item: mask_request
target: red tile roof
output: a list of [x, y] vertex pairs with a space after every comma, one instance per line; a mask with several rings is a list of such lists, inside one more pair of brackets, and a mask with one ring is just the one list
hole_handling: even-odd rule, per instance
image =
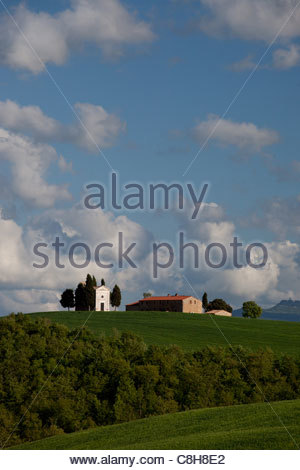
[[186, 296], [178, 295], [174, 296], [168, 295], [170, 296], [157, 296], [155, 297], [153, 296], [142, 299], [140, 301], [151, 301], [168, 300], [183, 300], [192, 296]]
[[138, 301], [128, 304], [125, 305], [129, 306], [135, 305], [139, 304], [139, 301]]

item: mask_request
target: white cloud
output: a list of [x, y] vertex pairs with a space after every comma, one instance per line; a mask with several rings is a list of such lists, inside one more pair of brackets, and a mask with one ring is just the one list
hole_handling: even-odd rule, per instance
[[293, 44], [292, 44], [286, 48], [281, 48], [274, 51], [273, 56], [273, 67], [279, 69], [288, 69], [292, 67], [296, 66], [300, 64], [300, 46]]
[[[95, 211], [85, 209], [78, 205], [68, 209], [57, 209], [47, 210], [40, 215], [33, 218], [23, 227], [13, 220], [0, 219], [0, 313], [7, 313], [11, 311], [20, 311], [24, 312], [50, 310], [57, 310], [59, 306], [58, 301], [62, 290], [68, 287], [75, 288], [79, 281], [84, 280], [88, 272], [94, 273], [99, 281], [103, 276], [110, 286], [119, 281], [122, 288], [126, 289], [134, 288], [136, 292], [143, 279], [149, 278], [149, 270], [144, 265], [149, 254], [151, 236], [143, 227], [124, 216], [116, 217], [111, 213], [99, 210]], [[86, 243], [90, 247], [92, 254], [92, 259], [88, 268], [80, 269], [72, 267], [68, 258], [69, 247], [76, 242]], [[137, 244], [135, 249], [128, 255], [141, 269], [130, 268], [124, 260], [124, 269], [118, 269], [118, 231], [123, 233], [124, 251], [133, 241]], [[101, 260], [106, 263], [112, 262], [116, 266], [112, 269], [99, 268], [94, 260], [94, 250], [97, 244], [105, 242], [114, 243], [114, 248], [101, 252]], [[44, 261], [33, 253], [33, 246], [39, 242], [47, 243], [49, 247], [39, 249], [49, 257], [49, 265], [44, 269], [33, 268], [33, 263], [39, 264]], [[55, 266], [55, 257], [53, 244], [57, 235], [65, 246], [61, 251], [60, 262], [66, 266], [62, 269]], [[79, 253], [76, 260], [83, 262], [83, 258]], [[170, 272], [165, 274], [170, 277]], [[149, 268], [149, 258], [147, 266]]]
[[[289, 14], [297, 4], [297, 0], [200, 0], [203, 6], [209, 10], [210, 14], [201, 16], [198, 27], [207, 33], [214, 35], [227, 35], [248, 40], [262, 40], [268, 42], [273, 39], [283, 25]], [[300, 36], [300, 10], [298, 8], [288, 23], [280, 33], [280, 38], [285, 39], [292, 39]]]
[[[272, 60], [268, 63], [264, 65], [259, 66], [260, 69], [273, 70], [271, 69], [286, 70], [292, 68], [300, 64], [300, 46], [296, 44], [291, 44], [283, 48], [279, 48], [274, 51], [272, 55]], [[253, 70], [257, 65], [250, 54], [247, 57], [230, 65], [228, 68], [235, 72], [240, 72], [248, 70]]]
[[212, 133], [211, 140], [215, 141], [220, 144], [226, 146], [232, 145], [248, 153], [251, 152], [261, 152], [266, 147], [278, 142], [279, 136], [277, 132], [273, 130], [265, 128], [258, 128], [255, 124], [243, 122], [241, 123], [219, 118], [218, 116], [213, 115], [209, 115], [207, 120], [199, 123], [196, 126], [193, 130], [193, 134], [200, 144]]
[[44, 114], [42, 110], [37, 106], [21, 106], [10, 100], [0, 102], [0, 126], [12, 131], [26, 133], [30, 135], [39, 141], [45, 141], [68, 142], [81, 147], [91, 152], [98, 153], [97, 144], [101, 149], [112, 145], [117, 137], [125, 128], [125, 123], [120, 120], [116, 115], [108, 113], [103, 107], [87, 103], [76, 103], [75, 108], [79, 118], [75, 123], [68, 125], [62, 123]]
[[11, 182], [9, 190], [14, 196], [22, 199], [25, 203], [39, 207], [51, 207], [58, 200], [70, 200], [71, 196], [65, 185], [61, 186], [47, 183], [45, 177], [47, 171], [51, 163], [56, 161], [58, 157], [54, 148], [48, 145], [35, 143], [28, 138], [12, 133], [0, 128], [0, 160], [4, 161], [9, 163], [11, 168]]
[[94, 105], [87, 103], [77, 103], [75, 107], [79, 114], [81, 120], [86, 128], [82, 129], [79, 124], [72, 129], [70, 133], [78, 145], [91, 151], [95, 151], [95, 145], [94, 140], [100, 147], [107, 147], [112, 145], [115, 139], [121, 131], [125, 129], [125, 124], [121, 122], [118, 117], [105, 111], [103, 107]]
[[[71, 52], [87, 44], [93, 44], [101, 49], [106, 56], [110, 57], [122, 54], [125, 45], [135, 45], [145, 42], [149, 42], [154, 39], [154, 35], [149, 24], [138, 19], [135, 14], [129, 12], [119, 0], [71, 0], [70, 8], [53, 15], [44, 12], [34, 13], [21, 4], [15, 9], [14, 16], [15, 20], [32, 47], [30, 47], [16, 26], [6, 14], [2, 16], [0, 26], [0, 61], [12, 67], [25, 69], [36, 74], [44, 70], [41, 61], [58, 65], [63, 64]], [[41, 62], [36, 55], [40, 56]]]
[[[222, 208], [216, 204], [209, 203], [200, 216], [200, 220], [191, 220], [188, 210], [175, 213], [179, 221], [180, 230], [185, 231], [185, 242], [195, 242], [199, 248], [199, 269], [194, 269], [194, 257], [192, 249], [188, 247], [185, 256], [186, 261], [184, 273], [199, 297], [207, 290], [210, 299], [217, 297], [222, 297], [237, 308], [246, 300], [255, 300], [264, 306], [274, 305], [278, 301], [288, 298], [296, 299], [300, 297], [300, 244], [286, 240], [270, 243], [260, 239], [255, 239], [248, 243], [240, 237], [236, 226], [226, 215]], [[246, 264], [246, 247], [253, 242], [263, 243], [268, 251], [268, 258], [267, 263], [262, 269], [255, 269]], [[205, 251], [209, 243], [222, 243], [226, 250], [227, 259], [223, 268], [209, 268], [205, 261]], [[237, 263], [243, 267], [239, 268], [234, 266], [233, 249], [230, 245], [233, 241], [234, 236], [238, 237], [238, 241], [244, 245], [238, 248]], [[262, 263], [262, 249], [258, 247], [251, 250], [251, 261], [255, 264]], [[220, 250], [216, 248], [216, 252], [211, 251], [210, 260], [216, 264], [221, 261]], [[267, 226], [267, 219], [262, 219], [263, 227]], [[189, 287], [185, 285], [184, 291]], [[288, 220], [282, 223], [288, 224]]]
[[68, 162], [61, 154], [58, 161], [58, 166], [62, 172], [71, 173], [73, 173], [73, 167], [72, 162]]
[[[159, 269], [157, 281], [152, 276], [152, 256], [151, 245], [154, 237], [140, 225], [123, 216], [115, 217], [112, 213], [100, 211], [89, 211], [79, 206], [75, 206], [67, 210], [59, 209], [46, 210], [43, 214], [30, 220], [25, 227], [19, 226], [15, 221], [0, 219], [0, 307], [2, 312], [19, 311], [29, 312], [33, 311], [54, 310], [59, 308], [58, 299], [62, 290], [68, 287], [74, 288], [89, 272], [94, 274], [98, 280], [104, 277], [109, 286], [118, 283], [123, 291], [123, 301], [135, 300], [147, 289], [159, 294], [180, 292], [191, 293], [183, 278], [184, 273], [200, 297], [206, 289], [210, 298], [222, 297], [235, 306], [240, 306], [243, 301], [252, 299], [263, 305], [270, 305], [284, 298], [300, 298], [300, 245], [286, 240], [281, 242], [265, 243], [269, 254], [267, 265], [262, 269], [254, 269], [245, 265], [245, 243], [239, 254], [239, 261], [244, 266], [240, 269], [234, 268], [232, 262], [232, 250], [229, 245], [236, 231], [234, 224], [219, 210], [217, 205], [208, 205], [204, 223], [192, 221], [185, 224], [186, 241], [193, 241], [200, 246], [200, 269], [191, 269], [190, 261], [185, 270], [179, 269], [176, 247], [174, 264], [168, 269]], [[114, 269], [101, 269], [94, 263], [93, 252], [97, 243], [110, 242], [117, 246], [117, 234], [120, 230], [124, 235], [124, 247], [136, 241], [137, 246], [132, 252], [132, 259], [137, 265], [136, 270], [124, 264], [124, 269], [119, 269], [117, 263], [118, 251], [109, 249], [102, 261], [115, 263]], [[208, 268], [203, 262], [205, 248], [209, 242], [222, 242], [227, 249], [228, 260], [223, 269]], [[76, 269], [70, 265], [67, 254], [70, 245], [79, 241], [88, 244], [92, 252], [92, 259], [88, 268]], [[33, 262], [39, 263], [44, 261], [33, 254], [33, 245], [38, 242], [46, 242], [48, 247], [41, 250], [49, 256], [49, 266], [43, 270], [32, 267]], [[64, 269], [56, 268], [54, 262], [54, 249], [51, 245], [57, 235], [65, 245], [61, 250], [60, 262], [65, 265]], [[162, 255], [168, 259], [168, 252]]]

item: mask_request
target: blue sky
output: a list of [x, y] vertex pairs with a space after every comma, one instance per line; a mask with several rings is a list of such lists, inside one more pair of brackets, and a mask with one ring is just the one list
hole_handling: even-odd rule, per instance
[[[193, 224], [173, 213], [121, 212], [125, 219], [146, 231], [142, 239], [174, 241], [180, 225], [202, 243], [220, 238], [226, 225], [225, 240], [231, 234], [239, 235], [245, 243], [258, 241], [270, 244], [270, 271], [263, 276], [269, 279], [262, 290], [260, 275], [246, 272], [241, 287], [235, 273], [227, 273], [226, 282], [222, 284], [224, 273], [187, 273], [200, 296], [205, 288], [213, 297], [228, 294], [228, 300], [238, 306], [247, 295], [246, 284], [251, 280], [249, 296], [267, 305], [288, 296], [299, 298], [299, 181], [300, 177], [299, 150], [300, 51], [299, 37], [300, 11], [296, 11], [259, 67], [219, 125], [209, 142], [184, 177], [184, 172], [198, 151], [212, 126], [225, 111], [296, 4], [291, 0], [279, 3], [262, 0], [258, 9], [251, 0], [224, 0], [222, 8], [215, 0], [175, 1], [111, 1], [109, 6], [106, 0], [47, 1], [27, 1], [22, 8], [18, 2], [10, 2], [9, 9], [35, 51], [40, 56], [72, 107], [77, 103], [89, 104], [95, 120], [100, 107], [109, 117], [101, 130], [85, 116], [85, 123], [123, 184], [138, 182], [145, 185], [156, 182], [192, 182], [196, 189], [209, 182], [210, 188], [206, 203], [217, 205], [223, 213], [216, 218], [212, 213]], [[47, 230], [46, 236], [54, 236], [58, 221], [68, 218], [84, 194], [84, 186], [91, 182], [109, 183], [111, 169], [84, 132], [66, 101], [46, 72], [42, 70], [16, 26], [2, 7], [0, 29], [1, 38], [5, 38], [0, 57], [1, 103], [14, 102], [17, 107], [0, 106], [0, 127], [9, 133], [13, 148], [0, 148], [1, 179], [11, 188], [1, 192], [2, 223], [14, 223], [24, 246], [24, 257], [32, 257], [29, 244]], [[13, 259], [3, 262], [3, 270], [13, 264], [12, 274], [0, 279], [2, 310], [53, 307], [59, 294], [59, 285], [52, 278], [57, 277], [54, 271], [44, 277], [40, 287], [34, 279], [21, 285], [16, 272], [22, 272], [22, 262]], [[172, 271], [157, 284], [147, 274], [147, 269], [142, 267], [143, 274], [119, 273], [117, 279], [124, 291], [124, 301], [134, 300], [146, 289], [161, 294], [175, 285], [181, 292], [187, 289], [178, 272]], [[42, 203], [21, 185], [31, 186], [33, 175], [13, 172], [22, 157], [15, 144], [16, 137], [30, 139], [31, 150], [26, 149], [29, 167], [33, 147], [38, 146], [37, 167], [43, 166], [41, 185], [67, 186], [67, 192], [52, 190]], [[60, 222], [60, 228], [71, 241], [82, 236], [79, 227], [73, 228], [75, 235], [66, 235]], [[65, 283], [78, 282], [80, 275], [69, 271]], [[42, 118], [33, 118], [32, 106], [39, 107]], [[110, 29], [102, 19], [106, 16], [115, 28]], [[49, 117], [56, 122], [49, 134]], [[56, 165], [62, 155], [65, 167]], [[46, 228], [45, 220], [52, 220], [51, 229]], [[45, 164], [44, 144], [50, 163]], [[100, 223], [98, 239], [104, 237]], [[92, 19], [91, 10], [96, 11], [96, 20]], [[103, 132], [109, 134], [109, 139], [103, 138]], [[142, 258], [147, 259], [146, 246]], [[75, 111], [82, 116], [80, 107]], [[244, 25], [246, 13], [249, 21]], [[89, 230], [96, 231], [97, 224]]]

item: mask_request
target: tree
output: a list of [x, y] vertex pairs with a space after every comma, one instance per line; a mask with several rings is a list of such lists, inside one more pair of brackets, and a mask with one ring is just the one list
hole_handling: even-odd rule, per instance
[[256, 318], [260, 317], [262, 313], [262, 309], [256, 302], [252, 301], [248, 301], [243, 303], [243, 311], [242, 313], [243, 317], [248, 318]]
[[224, 310], [229, 312], [232, 313], [233, 308], [222, 299], [217, 299], [219, 298], [215, 299], [207, 305], [206, 313], [212, 310]]
[[71, 307], [72, 309], [75, 305], [75, 302], [74, 293], [73, 289], [67, 289], [62, 293], [60, 303], [61, 304], [63, 308], [68, 308], [68, 311]]
[[75, 291], [75, 310], [78, 311], [87, 311], [88, 309], [88, 304], [87, 300], [86, 291], [85, 287], [83, 283], [79, 283]]
[[144, 292], [143, 294], [143, 298], [148, 298], [152, 296], [153, 295], [149, 292]]
[[105, 281], [103, 277], [101, 280], [101, 286], [105, 286]]
[[115, 307], [115, 311], [117, 306], [118, 307], [119, 307], [121, 303], [121, 292], [119, 287], [117, 286], [119, 285], [115, 285], [111, 294], [110, 298], [110, 302], [113, 307]]
[[92, 280], [93, 278], [93, 286], [96, 287], [97, 287], [97, 282], [95, 276], [93, 276]]
[[202, 300], [202, 304], [204, 311], [207, 311], [208, 303], [207, 293], [205, 292], [203, 295]]
[[88, 274], [86, 280], [85, 287], [88, 310], [95, 310], [95, 294], [94, 283], [93, 279], [90, 274]]

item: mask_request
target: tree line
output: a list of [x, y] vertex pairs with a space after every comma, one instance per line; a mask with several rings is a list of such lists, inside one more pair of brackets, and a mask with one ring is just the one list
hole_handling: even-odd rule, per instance
[[123, 422], [156, 415], [200, 408], [300, 398], [300, 358], [276, 354], [269, 349], [262, 349], [254, 352], [240, 347], [207, 347], [195, 352], [185, 352], [177, 346], [165, 347], [154, 345], [146, 346], [139, 337], [129, 332], [121, 334], [116, 332], [112, 337], [96, 337], [86, 329], [73, 330], [45, 319], [32, 320], [28, 315], [13, 315], [0, 319], [0, 445], [6, 447], [30, 440], [35, 440], [65, 432], [69, 433], [97, 426]]
[[[96, 306], [95, 303], [96, 300], [95, 289], [97, 286], [97, 282], [95, 277], [87, 273], [86, 281], [78, 284], [75, 291], [69, 288], [64, 291], [61, 295], [60, 303], [63, 308], [68, 308], [68, 310], [75, 307], [75, 311], [94, 311]], [[116, 308], [120, 306], [121, 302], [121, 292], [119, 286], [115, 285], [110, 295], [110, 303], [112, 307]], [[105, 285], [105, 281], [102, 277], [101, 281], [101, 285]]]

